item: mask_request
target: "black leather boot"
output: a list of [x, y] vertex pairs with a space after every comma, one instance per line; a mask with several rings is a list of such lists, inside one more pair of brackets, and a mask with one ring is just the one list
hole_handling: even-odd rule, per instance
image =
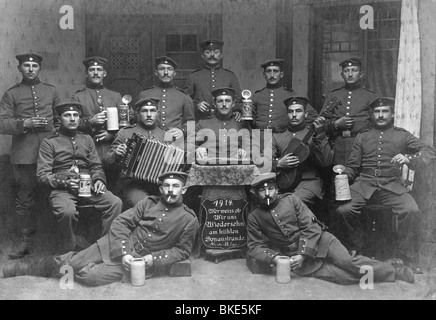
[[55, 276], [58, 266], [53, 256], [48, 257], [35, 259], [22, 260], [16, 261], [11, 261], [5, 264], [3, 268], [3, 274], [4, 278], [14, 277], [27, 275], [47, 277]]

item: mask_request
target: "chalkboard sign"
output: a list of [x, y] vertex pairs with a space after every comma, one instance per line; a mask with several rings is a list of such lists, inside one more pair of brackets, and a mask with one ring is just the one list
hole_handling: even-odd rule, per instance
[[213, 200], [206, 198], [201, 203], [206, 217], [202, 232], [202, 240], [205, 247], [211, 249], [233, 249], [245, 247], [247, 240], [246, 225], [244, 219], [244, 213], [248, 202], [243, 198], [239, 199], [221, 198]]

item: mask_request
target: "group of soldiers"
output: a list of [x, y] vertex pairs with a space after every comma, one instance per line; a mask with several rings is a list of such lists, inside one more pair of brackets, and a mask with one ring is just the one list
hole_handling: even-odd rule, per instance
[[[405, 164], [412, 168], [429, 162], [434, 156], [434, 150], [405, 130], [394, 126], [395, 99], [387, 97], [381, 97], [363, 86], [364, 67], [360, 58], [350, 58], [340, 63], [344, 85], [329, 94], [319, 114], [306, 97], [284, 87], [284, 59], [270, 59], [260, 65], [267, 85], [254, 93], [252, 100], [252, 120], [242, 120], [242, 100], [240, 83], [235, 73], [222, 67], [224, 41], [211, 39], [200, 42], [204, 67], [188, 75], [184, 89], [175, 88], [174, 81], [178, 64], [171, 57], [163, 56], [155, 59], [156, 86], [141, 92], [131, 111], [131, 124], [117, 131], [107, 130], [107, 108], [121, 106], [121, 95], [104, 87], [108, 61], [101, 56], [84, 59], [86, 86], [74, 93], [69, 101], [62, 102], [55, 87], [38, 80], [43, 57], [32, 53], [16, 56], [22, 81], [6, 91], [0, 103], [0, 133], [12, 135], [11, 163], [17, 187], [16, 204], [17, 222], [21, 240], [15, 251], [9, 255], [11, 259], [21, 259], [31, 251], [31, 236], [35, 231], [36, 198], [42, 190], [58, 223], [61, 238], [60, 251], [57, 255], [31, 261], [22, 260], [7, 264], [2, 271], [5, 277], [28, 274], [54, 276], [61, 265], [69, 264], [74, 268], [76, 278], [90, 285], [99, 285], [120, 280], [133, 258], [143, 257], [148, 268], [159, 268], [190, 257], [199, 227], [197, 206], [198, 190], [186, 186], [187, 173], [180, 171], [161, 173], [158, 184], [129, 177], [122, 173], [121, 167], [127, 152], [127, 142], [134, 134], [193, 150], [195, 160], [246, 159], [255, 164], [260, 156], [265, 161], [249, 190], [253, 201], [247, 220], [247, 253], [260, 262], [275, 264], [279, 255], [291, 256], [291, 270], [302, 276], [311, 276], [339, 283], [356, 283], [361, 276], [359, 268], [367, 264], [374, 268], [376, 281], [413, 280], [419, 268], [414, 265], [412, 223], [420, 211], [415, 201], [401, 181], [401, 167]], [[363, 234], [360, 218], [362, 208], [373, 199], [391, 207], [399, 222], [399, 251], [401, 257], [382, 262], [362, 256]], [[95, 244], [82, 248], [74, 235], [79, 217], [77, 204], [90, 204], [101, 213], [101, 236]], [[332, 166], [342, 165], [351, 186], [351, 201], [335, 202]], [[328, 232], [315, 216], [318, 203], [327, 203], [332, 233]], [[79, 175], [85, 173], [91, 176], [92, 196], [79, 197]]]

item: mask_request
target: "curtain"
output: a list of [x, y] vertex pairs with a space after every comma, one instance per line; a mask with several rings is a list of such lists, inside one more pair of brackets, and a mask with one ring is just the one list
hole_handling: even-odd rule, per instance
[[[396, 96], [396, 106], [395, 125], [403, 128], [409, 131], [419, 138], [420, 130], [422, 102], [420, 58], [420, 40], [417, 15], [418, 5], [418, 0], [402, 0], [400, 40], [397, 73]], [[403, 179], [410, 190], [412, 189], [415, 172], [404, 166], [403, 171]]]
[[397, 74], [396, 95], [396, 106], [395, 125], [403, 128], [409, 131], [419, 138], [420, 130], [421, 114], [422, 102], [420, 58], [420, 40], [417, 15], [418, 5], [418, 0], [402, 0], [401, 17], [400, 43], [399, 50]]

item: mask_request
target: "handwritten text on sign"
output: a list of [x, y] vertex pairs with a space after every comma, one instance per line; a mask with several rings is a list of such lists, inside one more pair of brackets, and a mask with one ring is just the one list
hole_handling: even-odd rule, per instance
[[221, 199], [209, 200], [207, 198], [201, 202], [206, 214], [205, 224], [202, 231], [202, 239], [205, 246], [211, 249], [226, 249], [239, 248], [245, 246], [247, 240], [246, 229], [246, 225], [244, 219], [244, 213], [247, 202], [245, 199]]

